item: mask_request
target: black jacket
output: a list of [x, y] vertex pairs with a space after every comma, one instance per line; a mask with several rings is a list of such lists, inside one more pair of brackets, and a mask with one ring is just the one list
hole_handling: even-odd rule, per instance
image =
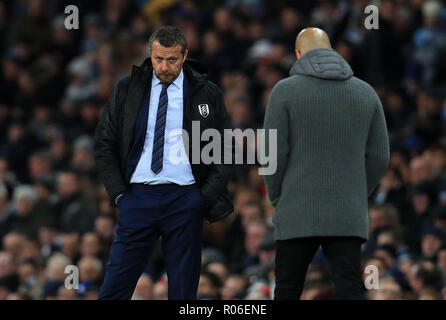
[[[129, 187], [130, 181], [128, 160], [130, 151], [135, 142], [135, 128], [139, 111], [143, 103], [144, 93], [150, 90], [150, 86], [153, 69], [148, 57], [140, 67], [133, 66], [131, 75], [120, 80], [104, 109], [95, 132], [95, 161], [112, 202], [120, 194], [126, 192]], [[202, 131], [209, 128], [214, 128], [220, 131], [223, 138], [223, 128], [229, 128], [229, 119], [224, 105], [222, 90], [216, 85], [207, 79], [204, 69], [197, 61], [187, 60], [182, 68], [188, 84], [187, 96], [184, 97], [183, 128], [188, 132], [190, 139], [189, 146], [185, 145], [191, 163], [192, 173], [207, 203], [203, 213], [208, 224], [222, 219], [233, 211], [233, 207], [227, 191], [227, 181], [232, 169], [232, 165], [216, 164], [203, 164], [200, 159], [200, 164], [192, 164], [192, 121], [200, 121], [200, 137]], [[198, 104], [208, 104], [209, 115], [205, 118], [200, 114]], [[200, 149], [206, 144], [201, 142]]]

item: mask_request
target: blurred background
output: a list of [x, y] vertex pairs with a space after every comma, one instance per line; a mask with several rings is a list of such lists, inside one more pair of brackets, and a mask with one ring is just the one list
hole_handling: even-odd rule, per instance
[[[109, 251], [117, 221], [117, 208], [112, 208], [95, 166], [92, 150], [94, 130], [103, 107], [118, 80], [129, 73], [133, 64], [139, 65], [147, 56], [148, 37], [158, 26], [175, 25], [181, 28], [187, 37], [190, 56], [208, 66], [209, 78], [224, 89], [226, 106], [234, 128], [258, 128], [262, 126], [266, 103], [273, 86], [286, 76], [295, 59], [294, 50], [295, 36], [305, 27], [318, 26], [329, 34], [333, 46], [351, 65], [356, 76], [370, 83], [382, 99], [391, 142], [391, 164], [379, 186], [370, 198], [370, 239], [363, 247], [363, 268], [372, 264], [379, 268], [380, 289], [369, 290], [369, 299], [446, 299], [446, 1], [434, 0], [331, 1], [239, 0], [113, 0], [91, 1], [59, 0], [0, 0], [0, 299], [96, 299], [102, 282]], [[203, 268], [198, 291], [198, 299], [272, 299], [274, 290], [274, 249], [272, 217], [273, 209], [266, 196], [263, 180], [254, 164], [238, 167], [228, 186], [234, 199], [235, 213], [223, 221], [203, 226], [204, 237], [202, 262]], [[158, 245], [139, 282], [132, 299], [167, 299], [167, 282], [163, 267], [163, 253]], [[329, 299], [333, 297], [329, 268], [322, 254], [318, 251], [309, 269], [302, 299]], [[373, 3], [379, 7], [379, 30], [364, 29], [364, 7]], [[64, 26], [66, 5], [77, 5], [80, 15], [79, 30], [67, 30]], [[65, 289], [66, 265], [78, 265], [80, 279], [79, 290]]]

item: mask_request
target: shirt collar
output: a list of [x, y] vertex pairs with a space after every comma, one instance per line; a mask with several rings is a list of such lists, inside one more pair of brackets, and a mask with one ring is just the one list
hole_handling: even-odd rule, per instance
[[[182, 69], [178, 77], [174, 80], [172, 84], [174, 84], [178, 89], [182, 89], [183, 85], [183, 81], [184, 77], [183, 71]], [[153, 70], [152, 83], [152, 88], [161, 83], [161, 81], [156, 75], [154, 71]]]

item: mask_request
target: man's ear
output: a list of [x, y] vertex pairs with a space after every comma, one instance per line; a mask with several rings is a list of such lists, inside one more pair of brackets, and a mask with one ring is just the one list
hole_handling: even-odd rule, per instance
[[300, 59], [302, 55], [301, 51], [299, 49], [295, 49], [295, 51], [297, 59]]
[[187, 57], [188, 53], [188, 49], [186, 49], [183, 57], [183, 63], [184, 63]]

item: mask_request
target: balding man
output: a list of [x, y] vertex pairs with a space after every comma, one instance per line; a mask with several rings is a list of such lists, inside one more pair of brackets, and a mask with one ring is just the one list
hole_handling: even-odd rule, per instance
[[275, 227], [276, 253], [276, 280], [275, 299], [298, 299], [301, 295], [308, 266], [318, 248], [322, 245], [323, 252], [330, 264], [337, 298], [344, 299], [365, 299], [365, 291], [360, 272], [361, 244], [368, 239], [368, 198], [385, 172], [389, 162], [389, 146], [387, 129], [382, 106], [377, 95], [370, 85], [356, 78], [347, 62], [332, 48], [327, 34], [322, 30], [315, 28], [308, 28], [299, 33], [296, 40], [296, 55], [298, 59], [290, 71], [290, 77], [277, 83], [271, 92], [266, 111], [264, 128], [277, 130], [277, 169], [276, 174], [264, 177], [269, 198], [275, 208], [273, 219]]

